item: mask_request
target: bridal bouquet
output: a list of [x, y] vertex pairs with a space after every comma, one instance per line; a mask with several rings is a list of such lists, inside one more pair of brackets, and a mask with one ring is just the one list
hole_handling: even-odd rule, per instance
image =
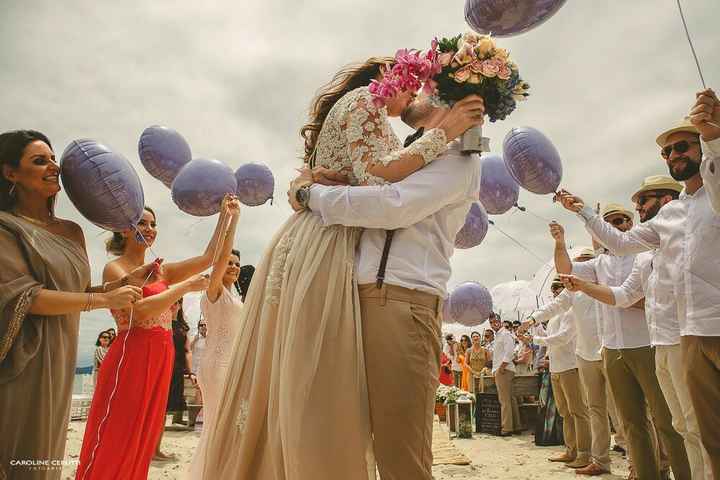
[[435, 94], [433, 98], [442, 105], [449, 106], [471, 94], [476, 94], [483, 98], [486, 112], [491, 122], [505, 119], [516, 107], [518, 101], [523, 100], [528, 96], [529, 84], [521, 79], [517, 65], [510, 59], [507, 50], [498, 47], [490, 36], [468, 32], [463, 35], [433, 41], [431, 51], [436, 52], [437, 61], [440, 66], [440, 72], [432, 78]]

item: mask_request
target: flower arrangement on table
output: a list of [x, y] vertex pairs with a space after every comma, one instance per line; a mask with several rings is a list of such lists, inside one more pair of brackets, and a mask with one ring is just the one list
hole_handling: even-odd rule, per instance
[[454, 386], [440, 385], [436, 392], [436, 403], [451, 404], [455, 404], [461, 398], [466, 398], [470, 400], [474, 403], [475, 401], [475, 396], [471, 393]]

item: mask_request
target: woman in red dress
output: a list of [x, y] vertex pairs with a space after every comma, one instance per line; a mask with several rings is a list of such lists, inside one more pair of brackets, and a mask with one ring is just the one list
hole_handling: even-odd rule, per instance
[[451, 365], [452, 363], [449, 357], [443, 352], [441, 354], [441, 366], [439, 378], [439, 382], [444, 385], [449, 386], [453, 385], [454, 381], [451, 369]]
[[[228, 197], [224, 201], [215, 231], [203, 255], [179, 262], [166, 264], [159, 268], [143, 289], [143, 299], [136, 303], [133, 310], [112, 310], [119, 333], [106, 356], [99, 376], [87, 422], [76, 479], [146, 479], [150, 463], [164, 425], [165, 413], [174, 357], [171, 323], [174, 314], [173, 307], [182, 296], [190, 292], [206, 290], [209, 278], [198, 274], [211, 266], [220, 232], [228, 216], [239, 212], [237, 201]], [[152, 209], [146, 208], [137, 228], [143, 239], [134, 231], [115, 233], [106, 249], [120, 257], [105, 266], [103, 277], [105, 281], [113, 281], [144, 262], [146, 250], [154, 242], [156, 235], [156, 218]]]

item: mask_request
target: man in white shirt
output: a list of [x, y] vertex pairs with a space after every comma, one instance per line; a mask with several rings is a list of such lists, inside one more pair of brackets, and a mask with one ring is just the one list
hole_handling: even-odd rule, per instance
[[[690, 478], [690, 469], [683, 439], [672, 426], [672, 417], [654, 372], [654, 355], [650, 347], [650, 337], [643, 310], [639, 308], [623, 308], [602, 304], [603, 361], [617, 410], [622, 422], [632, 458], [632, 464], [639, 478], [660, 478], [661, 474], [646, 407], [648, 407], [661, 440], [669, 455], [674, 475], [677, 480]], [[556, 240], [555, 261], [557, 271], [562, 274], [572, 274], [585, 280], [619, 287], [630, 274], [634, 263], [635, 255], [620, 256], [602, 253], [592, 260], [584, 263], [571, 262], [565, 246], [564, 229], [554, 222], [551, 226], [551, 233]], [[633, 213], [618, 204], [608, 204], [603, 210], [602, 221], [613, 226], [612, 230], [627, 231], [633, 227]]]
[[[709, 459], [701, 444], [698, 423], [686, 385], [680, 339], [680, 328], [675, 297], [672, 293], [672, 284], [668, 285], [670, 273], [667, 267], [677, 268], [652, 251], [638, 254], [631, 273], [621, 286], [616, 287], [594, 284], [572, 277], [565, 281], [572, 291], [579, 290], [607, 304], [627, 308], [644, 298], [645, 314], [653, 347], [655, 351], [655, 372], [673, 417], [673, 426], [684, 437], [693, 479], [712, 478]], [[655, 217], [663, 206], [676, 199], [683, 186], [668, 176], [656, 175], [645, 179], [640, 188], [632, 197], [642, 223]]]
[[462, 367], [458, 361], [457, 352], [458, 345], [454, 338], [454, 334], [448, 334], [445, 338], [445, 344], [443, 348], [443, 351], [447, 357], [451, 360], [451, 369], [453, 376], [454, 385], [459, 387], [461, 382], [462, 372]]
[[495, 333], [495, 339], [493, 345], [492, 373], [494, 377], [501, 409], [501, 436], [509, 436], [521, 429], [519, 409], [516, 398], [512, 394], [513, 380], [515, 376], [514, 354], [515, 344], [515, 338], [504, 326], [499, 315], [492, 313], [490, 317], [490, 324]]
[[713, 475], [720, 479], [720, 405], [720, 257], [718, 253], [720, 249], [720, 102], [714, 92], [708, 89], [699, 93], [688, 118], [675, 127], [662, 133], [657, 139], [671, 176], [686, 185], [679, 199], [666, 205], [656, 217], [622, 234], [603, 229], [592, 213], [585, 209], [582, 199], [563, 191], [560, 196], [563, 205], [570, 210], [578, 212], [594, 235], [610, 249], [618, 254], [636, 253], [656, 249], [662, 265], [671, 265], [664, 277], [664, 282], [673, 285], [673, 293], [678, 301], [678, 314], [688, 389], [698, 419], [702, 442], [710, 458]]
[[[554, 300], [532, 314], [529, 321], [524, 323], [524, 327], [545, 322], [549, 319], [567, 313], [574, 322], [573, 327], [577, 333], [575, 341], [576, 346], [575, 353], [580, 381], [583, 387], [589, 414], [592, 438], [591, 445], [592, 461], [590, 465], [578, 467], [577, 474], [594, 476], [610, 473], [611, 463], [609, 454], [611, 437], [608, 416], [612, 417], [616, 430], [621, 431], [621, 426], [616, 417], [613, 402], [609, 405], [610, 393], [605, 371], [602, 365], [599, 310], [596, 300], [582, 293], [574, 293], [566, 290], [558, 294]], [[592, 248], [583, 248], [574, 261], [582, 262], [591, 260], [596, 256]]]
[[[460, 150], [460, 141], [448, 143], [448, 149], [430, 164], [399, 182], [377, 186], [340, 186], [306, 185], [307, 178], [294, 181], [289, 193], [290, 201], [300, 200], [295, 193], [304, 189], [309, 197], [304, 205], [321, 217], [324, 224], [365, 227], [358, 247], [355, 265], [359, 294], [375, 456], [382, 480], [431, 480], [432, 454], [431, 449], [433, 413], [440, 366], [440, 317], [443, 299], [447, 297], [447, 282], [451, 274], [450, 259], [453, 253], [455, 237], [464, 224], [466, 215], [479, 193], [480, 158], [476, 155], [463, 155]], [[420, 96], [402, 119], [415, 128], [432, 129], [446, 117], [448, 110], [432, 106], [428, 98]], [[388, 244], [387, 230], [393, 231], [393, 243], [388, 255], [383, 254]]]
[[[573, 312], [571, 308], [563, 310], [547, 307], [535, 312], [531, 315], [531, 320], [520, 329], [519, 334], [523, 333], [528, 326], [533, 325], [531, 338], [533, 343], [546, 346], [550, 362], [549, 366], [554, 396], [560, 414], [563, 419], [563, 436], [566, 448], [564, 453], [548, 458], [552, 462], [564, 462], [568, 467], [582, 469], [591, 465], [591, 429], [587, 404], [583, 392], [577, 366], [576, 351], [577, 330]], [[556, 299], [562, 294], [564, 287], [559, 277], [555, 277], [551, 285], [551, 290]], [[548, 321], [546, 329], [541, 325], [544, 320]], [[609, 431], [608, 433], [606, 453], [609, 449]], [[607, 413], [604, 421], [607, 423]]]

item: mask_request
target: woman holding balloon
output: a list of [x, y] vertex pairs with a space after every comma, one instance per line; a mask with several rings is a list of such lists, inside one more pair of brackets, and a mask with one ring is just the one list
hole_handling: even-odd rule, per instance
[[[0, 395], [0, 478], [27, 479], [51, 479], [60, 477], [60, 470], [51, 466], [49, 462], [63, 459], [75, 368], [80, 312], [103, 308], [126, 309], [141, 298], [140, 284], [153, 266], [140, 264], [100, 286], [89, 287], [90, 271], [83, 232], [77, 224], [54, 216], [55, 200], [60, 189], [59, 170], [50, 141], [44, 134], [30, 129], [0, 133], [0, 249], [3, 253], [0, 265]], [[39, 466], [18, 465], [19, 459], [48, 462]]]
[[[237, 201], [228, 195], [223, 201], [219, 218], [214, 233], [203, 254], [180, 262], [164, 264], [149, 278], [142, 290], [143, 298], [131, 308], [110, 310], [117, 323], [119, 335], [105, 358], [98, 380], [87, 422], [76, 479], [107, 478], [145, 479], [163, 427], [174, 357], [171, 327], [176, 302], [187, 293], [205, 290], [209, 284], [208, 276], [199, 274], [210, 267], [216, 254], [217, 245], [222, 241], [228, 223], [237, 211]], [[146, 206], [136, 228], [114, 233], [107, 245], [107, 251], [120, 256], [105, 266], [103, 277], [106, 281], [114, 281], [144, 262], [147, 251], [155, 241], [157, 233], [156, 215]], [[118, 453], [118, 446], [122, 446], [122, 452]]]

